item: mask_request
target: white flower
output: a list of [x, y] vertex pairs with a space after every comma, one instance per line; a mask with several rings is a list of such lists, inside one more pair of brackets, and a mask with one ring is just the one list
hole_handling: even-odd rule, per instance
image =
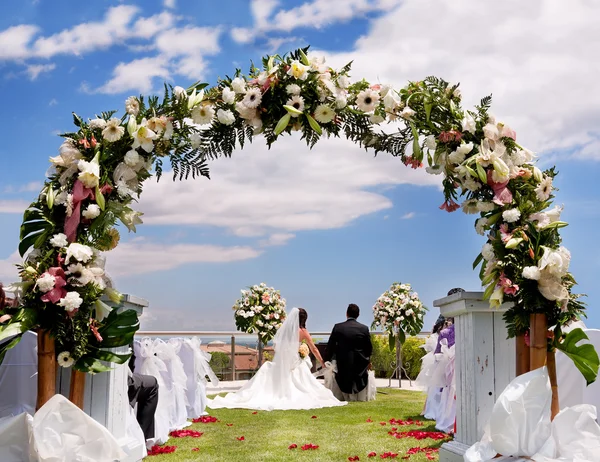
[[379, 124], [385, 121], [385, 118], [380, 115], [376, 114], [373, 114], [369, 116], [369, 121], [373, 124]]
[[219, 122], [225, 125], [230, 125], [234, 123], [235, 121], [235, 117], [233, 113], [229, 110], [218, 109], [217, 114], [217, 118]]
[[187, 96], [187, 92], [186, 91], [183, 87], [179, 86], [175, 86], [173, 89], [173, 93], [178, 101], [183, 97]]
[[545, 272], [541, 272], [538, 282], [538, 289], [540, 292], [546, 299], [560, 301], [568, 300], [569, 296], [569, 292], [562, 284], [561, 277]]
[[128, 151], [124, 157], [124, 161], [126, 165], [133, 168], [138, 167], [138, 170], [141, 163], [143, 163], [143, 159], [141, 157], [135, 149], [132, 149]]
[[50, 243], [52, 246], [60, 248], [65, 247], [69, 244], [68, 243], [66, 235], [62, 233], [57, 233], [59, 234], [55, 234], [50, 240]]
[[102, 130], [102, 135], [104, 139], [110, 142], [115, 142], [119, 140], [123, 137], [125, 130], [121, 125], [120, 119], [112, 117], [106, 124], [106, 127]]
[[397, 92], [392, 89], [388, 89], [383, 98], [384, 107], [388, 111], [392, 111], [400, 105], [401, 101], [400, 97]]
[[478, 201], [477, 203], [477, 207], [480, 212], [489, 212], [495, 209], [497, 206], [495, 203], [491, 202], [482, 201]]
[[286, 90], [287, 94], [292, 95], [299, 95], [301, 92], [301, 88], [299, 85], [295, 84], [290, 84], [286, 86]]
[[102, 130], [106, 127], [107, 123], [104, 119], [98, 118], [97, 118], [90, 121], [89, 124], [90, 129], [98, 129]]
[[89, 246], [77, 243], [72, 243], [68, 246], [65, 259], [65, 263], [69, 263], [72, 258], [80, 262], [86, 263], [92, 259], [94, 254], [93, 249]]
[[80, 307], [83, 302], [82, 298], [80, 297], [79, 293], [75, 292], [67, 292], [64, 298], [61, 298], [57, 305], [64, 307], [66, 311], [71, 312], [75, 311]]
[[197, 149], [201, 144], [202, 138], [200, 134], [196, 132], [194, 132], [189, 136], [190, 143], [193, 149]]
[[53, 289], [55, 285], [55, 277], [48, 273], [44, 273], [41, 277], [37, 279], [36, 283], [37, 287], [41, 292], [45, 293]]
[[369, 89], [367, 89], [360, 92], [357, 97], [356, 102], [357, 107], [362, 111], [366, 113], [373, 112], [379, 102], [380, 98], [380, 94], [376, 91]]
[[538, 267], [536, 266], [527, 266], [523, 268], [523, 272], [522, 274], [524, 278], [532, 280], [539, 280], [541, 275], [541, 273]]
[[187, 105], [189, 110], [193, 109], [196, 106], [204, 99], [204, 91], [203, 89], [198, 92], [197, 92], [195, 88], [192, 92], [188, 97]]
[[210, 124], [214, 117], [215, 113], [214, 109], [212, 105], [202, 105], [194, 108], [191, 113], [191, 116], [194, 122], [199, 125], [203, 125]]
[[99, 216], [101, 212], [101, 211], [100, 207], [96, 204], [90, 204], [82, 213], [83, 217], [87, 219], [93, 219]]
[[540, 201], [544, 201], [548, 200], [553, 189], [552, 184], [552, 177], [545, 176], [538, 186], [535, 188], [536, 196]]
[[347, 104], [347, 95], [344, 93], [337, 93], [336, 96], [335, 100], [336, 106], [338, 109], [343, 109]]
[[476, 231], [478, 234], [483, 236], [485, 233], [485, 229], [488, 227], [489, 223], [489, 219], [484, 217], [477, 220], [475, 226]]
[[460, 98], [461, 96], [461, 92], [459, 88], [456, 88], [453, 93], [453, 96], [456, 98]]
[[232, 88], [235, 93], [244, 93], [246, 89], [246, 83], [244, 79], [239, 77], [235, 77], [237, 78], [234, 78], [231, 84]]
[[143, 119], [141, 124], [132, 134], [134, 141], [132, 145], [133, 150], [140, 147], [144, 150], [149, 153], [154, 149], [154, 144], [153, 142], [157, 137], [156, 133], [147, 127], [146, 119]]
[[98, 162], [95, 157], [92, 161], [88, 162], [84, 160], [80, 160], [78, 163], [78, 168], [80, 172], [78, 177], [85, 187], [90, 188], [94, 188], [99, 185], [100, 175], [100, 167]]
[[74, 363], [75, 362], [68, 351], [62, 351], [57, 357], [57, 361], [59, 366], [66, 368], [67, 368], [71, 367]]
[[337, 83], [339, 87], [343, 89], [347, 88], [350, 84], [350, 82], [349, 78], [345, 75], [340, 75], [337, 80]]
[[262, 128], [263, 123], [261, 119], [259, 117], [248, 120], [247, 123], [254, 128], [253, 133], [256, 134], [260, 133]]
[[514, 209], [505, 210], [502, 214], [503, 219], [508, 223], [512, 223], [516, 222], [520, 219], [521, 215], [521, 212], [516, 208], [512, 208]]
[[465, 154], [460, 151], [458, 149], [449, 154], [447, 158], [449, 163], [456, 164], [461, 164], [465, 159]]
[[425, 169], [427, 173], [431, 174], [438, 175], [442, 173], [444, 169], [443, 166], [439, 165], [435, 165], [433, 166], [429, 166]]
[[222, 91], [222, 97], [223, 101], [227, 104], [233, 104], [235, 100], [235, 93], [232, 89], [227, 86], [225, 86]]
[[122, 223], [127, 227], [129, 231], [135, 232], [136, 230], [135, 226], [138, 224], [142, 224], [143, 222], [140, 217], [144, 214], [141, 212], [131, 210], [127, 212], [120, 215], [119, 217]]
[[492, 261], [495, 257], [495, 253], [492, 245], [488, 242], [483, 245], [481, 253], [483, 258], [487, 261]]
[[[304, 97], [297, 95], [293, 95], [286, 103], [286, 105], [294, 107], [297, 111], [303, 112], [305, 107]], [[289, 113], [293, 117], [298, 117], [300, 114]]]
[[407, 120], [409, 120], [413, 117], [416, 112], [408, 106], [407, 106], [401, 111], [400, 116], [403, 118]]
[[258, 111], [255, 109], [249, 108], [245, 106], [242, 102], [237, 102], [235, 106], [236, 106], [236, 110], [241, 118], [243, 119], [250, 120], [256, 118], [258, 118]]
[[464, 188], [474, 192], [481, 188], [482, 186], [480, 182], [471, 177], [467, 177], [463, 182], [463, 186]]
[[559, 277], [563, 276], [568, 272], [571, 256], [569, 250], [562, 246], [557, 250], [553, 250], [546, 246], [542, 246], [544, 252], [542, 257], [538, 263], [538, 268], [543, 271]]
[[470, 143], [462, 143], [457, 149], [457, 151], [464, 155], [468, 154], [472, 151], [474, 146], [472, 142], [468, 142]]
[[466, 113], [462, 120], [462, 130], [474, 134], [476, 129], [476, 124], [474, 118], [468, 113]]
[[60, 167], [69, 168], [77, 164], [78, 160], [82, 158], [82, 154], [81, 153], [74, 144], [73, 139], [66, 139], [61, 145], [59, 149], [59, 155], [55, 157], [50, 157], [50, 162], [52, 162], [55, 167]]
[[462, 205], [463, 212], [467, 214], [475, 214], [479, 212], [477, 205], [478, 201], [474, 199], [469, 199], [471, 200], [464, 201]]
[[483, 128], [484, 136], [489, 139], [494, 141], [498, 140], [500, 136], [499, 131], [496, 125], [491, 123], [487, 123]]
[[433, 135], [428, 135], [425, 139], [425, 145], [428, 149], [433, 150], [435, 150], [437, 145], [435, 136]]
[[297, 60], [293, 60], [287, 73], [287, 74], [296, 78], [300, 80], [305, 80], [308, 76], [308, 72], [311, 67], [304, 65]]
[[252, 109], [256, 108], [260, 105], [262, 98], [262, 94], [259, 88], [250, 88], [246, 93], [242, 101], [245, 106]]
[[125, 102], [125, 104], [126, 112], [131, 115], [136, 116], [138, 115], [140, 109], [140, 105], [138, 99], [133, 96], [129, 96]]

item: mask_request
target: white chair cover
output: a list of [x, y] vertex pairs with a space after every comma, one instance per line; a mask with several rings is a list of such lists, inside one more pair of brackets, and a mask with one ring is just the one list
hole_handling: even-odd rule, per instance
[[158, 338], [154, 340], [154, 350], [157, 357], [163, 361], [167, 368], [165, 382], [166, 388], [172, 398], [171, 404], [169, 409], [170, 413], [170, 430], [179, 430], [191, 424], [187, 422], [187, 402], [186, 393], [187, 379], [182, 362], [178, 355], [174, 345], [167, 343]]
[[7, 416], [0, 419], [0, 460], [3, 462], [37, 462], [37, 458], [34, 453], [32, 437], [32, 427], [33, 417], [27, 413], [23, 413], [15, 416]]
[[19, 343], [15, 347], [8, 351], [0, 367], [0, 417], [18, 415], [24, 412], [31, 414], [35, 413], [35, 408], [37, 396], [37, 334], [33, 332], [26, 332]]
[[169, 437], [170, 427], [171, 410], [173, 399], [165, 382], [169, 378], [165, 362], [155, 354], [155, 349], [154, 342], [149, 338], [143, 338], [142, 340], [134, 342], [134, 349], [136, 357], [135, 371], [141, 374], [154, 376], [157, 380], [159, 388], [159, 396], [157, 408], [155, 414], [155, 436], [151, 443], [162, 444], [166, 443]]
[[443, 338], [441, 353], [435, 354], [436, 358], [441, 356], [438, 367], [440, 374], [440, 382], [444, 384], [440, 396], [440, 402], [436, 418], [436, 428], [441, 431], [448, 433], [453, 431], [456, 417], [456, 402], [455, 398], [456, 394], [455, 373], [455, 346], [447, 347], [447, 342]]

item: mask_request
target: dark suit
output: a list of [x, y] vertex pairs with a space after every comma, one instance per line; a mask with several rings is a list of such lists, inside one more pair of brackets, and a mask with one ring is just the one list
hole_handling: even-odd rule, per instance
[[132, 353], [129, 363], [129, 367], [132, 373], [128, 377], [128, 395], [131, 407], [135, 407], [137, 402], [137, 419], [144, 434], [146, 440], [154, 438], [155, 428], [154, 418], [158, 402], [158, 383], [156, 378], [152, 376], [140, 374], [134, 372], [135, 358], [133, 351], [133, 345], [131, 345]]
[[368, 381], [368, 366], [370, 362], [370, 357], [372, 353], [372, 345], [370, 335], [369, 328], [352, 318], [348, 318], [345, 322], [336, 324], [333, 329], [330, 335], [324, 360], [336, 359], [338, 372], [336, 374], [336, 381], [341, 391], [348, 394], [355, 394], [366, 388]]

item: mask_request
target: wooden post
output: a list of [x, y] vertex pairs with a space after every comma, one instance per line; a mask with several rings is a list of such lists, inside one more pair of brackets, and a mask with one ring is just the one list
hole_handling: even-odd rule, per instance
[[543, 367], [546, 363], [547, 355], [547, 334], [548, 328], [546, 315], [541, 313], [535, 313], [530, 316], [530, 368], [533, 370]]
[[236, 373], [235, 358], [236, 344], [235, 337], [233, 334], [231, 337], [231, 380], [234, 381], [236, 380]]
[[530, 355], [529, 346], [526, 345], [525, 340], [525, 335], [523, 334], [516, 337], [515, 341], [516, 357], [516, 376], [521, 375], [530, 371]]
[[36, 410], [40, 409], [50, 398], [56, 394], [56, 367], [55, 342], [48, 331], [40, 329], [37, 336], [38, 348], [38, 388]]
[[84, 393], [86, 373], [72, 369], [71, 370], [70, 385], [69, 396], [69, 400], [78, 407], [83, 410], [84, 400]]
[[556, 364], [555, 350], [553, 349], [547, 353], [547, 362], [548, 370], [552, 393], [551, 410], [551, 420], [553, 420], [560, 411], [560, 407], [559, 400], [557, 379]]

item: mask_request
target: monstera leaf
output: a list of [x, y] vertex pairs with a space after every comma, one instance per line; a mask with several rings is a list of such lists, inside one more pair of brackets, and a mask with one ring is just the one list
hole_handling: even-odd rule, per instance
[[581, 328], [577, 328], [568, 333], [564, 341], [558, 344], [557, 349], [561, 351], [571, 359], [585, 378], [588, 386], [596, 380], [599, 368], [600, 362], [597, 352], [592, 344], [586, 343], [578, 346], [577, 343], [583, 340], [589, 340]]
[[53, 231], [54, 225], [44, 214], [40, 209], [32, 206], [24, 212], [23, 223], [20, 229], [20, 241], [18, 249], [22, 258], [32, 246], [38, 247], [48, 239]]
[[6, 352], [15, 346], [19, 343], [24, 333], [29, 330], [34, 328], [36, 323], [36, 313], [34, 310], [22, 308], [14, 314], [8, 323], [0, 326], [0, 365], [4, 359]]

